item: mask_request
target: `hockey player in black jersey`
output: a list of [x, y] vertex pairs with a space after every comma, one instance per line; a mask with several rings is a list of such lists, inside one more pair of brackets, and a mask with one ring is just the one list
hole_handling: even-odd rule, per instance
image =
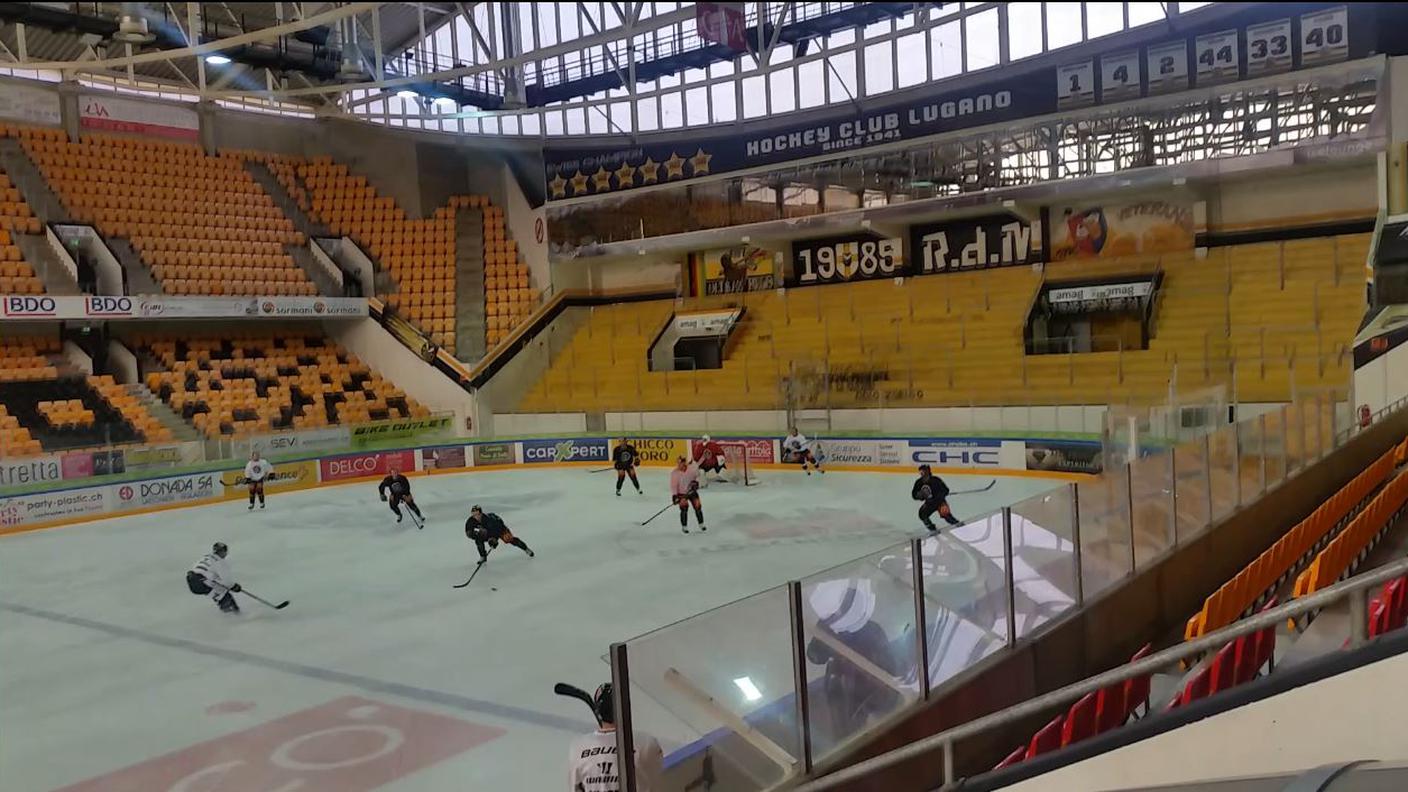
[[467, 537], [474, 541], [480, 557], [479, 564], [483, 564], [487, 559], [489, 549], [497, 548], [500, 541], [517, 547], [523, 551], [531, 558], [536, 555], [522, 539], [516, 537], [497, 514], [484, 512], [480, 506], [474, 505], [465, 524], [465, 530]]
[[950, 526], [959, 526], [963, 523], [953, 515], [946, 499], [950, 490], [943, 480], [933, 475], [930, 466], [926, 464], [918, 467], [920, 475], [913, 485], [912, 492], [913, 499], [922, 502], [918, 515], [925, 528], [934, 533], [938, 530], [931, 518], [936, 511]]
[[388, 501], [388, 490], [390, 494], [389, 506], [392, 512], [396, 514], [398, 524], [402, 521], [403, 516], [399, 506], [404, 502], [413, 515], [413, 521], [419, 530], [424, 528], [424, 517], [417, 506], [411, 493], [409, 480], [397, 469], [393, 468], [378, 486], [379, 497], [384, 502]]
[[619, 441], [612, 453], [613, 465], [617, 474], [615, 489], [616, 495], [620, 496], [624, 480], [628, 475], [638, 494], [643, 494], [637, 477], [636, 468], [639, 464], [640, 458], [636, 448], [623, 437]]

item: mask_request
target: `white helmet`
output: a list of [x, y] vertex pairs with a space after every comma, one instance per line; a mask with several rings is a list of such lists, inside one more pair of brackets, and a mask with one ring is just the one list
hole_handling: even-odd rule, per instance
[[702, 436], [701, 441], [707, 443], [711, 441], [710, 435], [706, 434]]

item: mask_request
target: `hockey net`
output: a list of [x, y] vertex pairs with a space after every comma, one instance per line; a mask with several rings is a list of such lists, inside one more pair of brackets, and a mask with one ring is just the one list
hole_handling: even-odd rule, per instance
[[[748, 444], [744, 441], [717, 441], [722, 448], [725, 462], [725, 470], [720, 478], [727, 482], [744, 486], [755, 486], [757, 482], [748, 452]], [[705, 474], [711, 479], [717, 478], [712, 474]], [[694, 446], [698, 447], [698, 440]]]

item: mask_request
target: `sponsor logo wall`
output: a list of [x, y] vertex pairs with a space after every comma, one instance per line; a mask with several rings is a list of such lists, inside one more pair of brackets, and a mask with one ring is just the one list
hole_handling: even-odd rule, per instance
[[111, 501], [114, 509], [125, 509], [212, 499], [218, 494], [217, 473], [207, 473], [150, 480], [113, 485], [110, 489], [112, 496]]
[[472, 446], [472, 462], [474, 467], [487, 466], [511, 465], [517, 463], [516, 443], [480, 443]]
[[21, 486], [61, 481], [63, 468], [60, 455], [47, 455], [7, 460], [0, 457], [0, 487]]
[[[275, 464], [270, 476], [265, 480], [265, 492], [270, 493], [300, 489], [316, 485], [319, 481], [319, 462], [314, 460]], [[242, 469], [222, 472], [220, 478], [224, 497], [241, 497], [246, 494], [248, 483]]]
[[1093, 441], [1029, 440], [1024, 442], [1025, 450], [1025, 469], [1029, 470], [1076, 473], [1100, 473], [1103, 468], [1103, 456], [1101, 444]]
[[256, 451], [264, 455], [283, 455], [314, 452], [347, 448], [350, 443], [350, 433], [347, 427], [330, 427], [290, 433], [261, 436], [253, 438], [249, 441], [247, 451]]
[[428, 470], [466, 468], [469, 464], [465, 446], [444, 446], [432, 448], [424, 448], [420, 450], [421, 469]]
[[387, 475], [393, 468], [402, 472], [416, 471], [416, 456], [415, 451], [407, 451], [373, 452], [333, 457], [319, 460], [321, 481], [326, 482]]
[[909, 466], [909, 449], [908, 442], [903, 440], [853, 440], [849, 439], [833, 440], [822, 439], [818, 443], [825, 463], [833, 465], [888, 466]]
[[1023, 456], [1024, 444], [1020, 441], [955, 438], [908, 440], [910, 465], [928, 464], [936, 467], [959, 468], [1023, 469]]
[[738, 317], [740, 312], [736, 310], [692, 312], [676, 314], [674, 318], [674, 328], [681, 337], [703, 337], [720, 335], [725, 333]]
[[1192, 205], [1159, 200], [1150, 200], [1136, 203], [1054, 207], [1050, 211], [1051, 258], [1056, 261], [1073, 258], [1110, 258], [1145, 253], [1160, 253], [1190, 249], [1194, 246], [1195, 236]]
[[407, 440], [445, 432], [451, 428], [451, 416], [442, 416], [421, 419], [397, 420], [361, 425], [352, 428], [349, 435], [349, 443], [353, 448], [377, 442], [396, 440]]
[[80, 517], [105, 512], [108, 507], [108, 489], [96, 488], [18, 496], [0, 499], [0, 528], [13, 527]]
[[556, 462], [606, 461], [609, 457], [607, 439], [594, 438], [590, 439], [535, 440], [521, 441], [524, 464], [534, 464]]
[[200, 119], [194, 110], [163, 103], [137, 101], [118, 97], [83, 94], [78, 97], [81, 129], [133, 133], [180, 140], [197, 140]]
[[[678, 456], [688, 456], [690, 444], [687, 440], [652, 437], [644, 437], [634, 438], [628, 437], [627, 442], [635, 447], [640, 457], [640, 464], [645, 465], [674, 465]], [[619, 444], [619, 440], [612, 440], [610, 446], [613, 451]]]
[[29, 319], [106, 319], [110, 320], [220, 318], [231, 319], [275, 316], [289, 318], [335, 318], [368, 316], [367, 300], [354, 298], [302, 297], [244, 297], [98, 296], [0, 295], [0, 318]]

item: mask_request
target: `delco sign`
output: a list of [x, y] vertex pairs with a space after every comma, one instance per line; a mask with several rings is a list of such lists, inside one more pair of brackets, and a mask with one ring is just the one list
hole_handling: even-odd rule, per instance
[[86, 316], [96, 318], [131, 317], [138, 315], [137, 305], [132, 298], [123, 296], [89, 296], [85, 298], [84, 311]]
[[5, 296], [0, 304], [0, 313], [7, 317], [42, 318], [52, 318], [58, 316], [58, 306], [54, 298], [45, 296]]
[[952, 441], [909, 441], [911, 461], [916, 464], [927, 464], [943, 467], [1000, 467], [1000, 441], [972, 441], [954, 440]]

